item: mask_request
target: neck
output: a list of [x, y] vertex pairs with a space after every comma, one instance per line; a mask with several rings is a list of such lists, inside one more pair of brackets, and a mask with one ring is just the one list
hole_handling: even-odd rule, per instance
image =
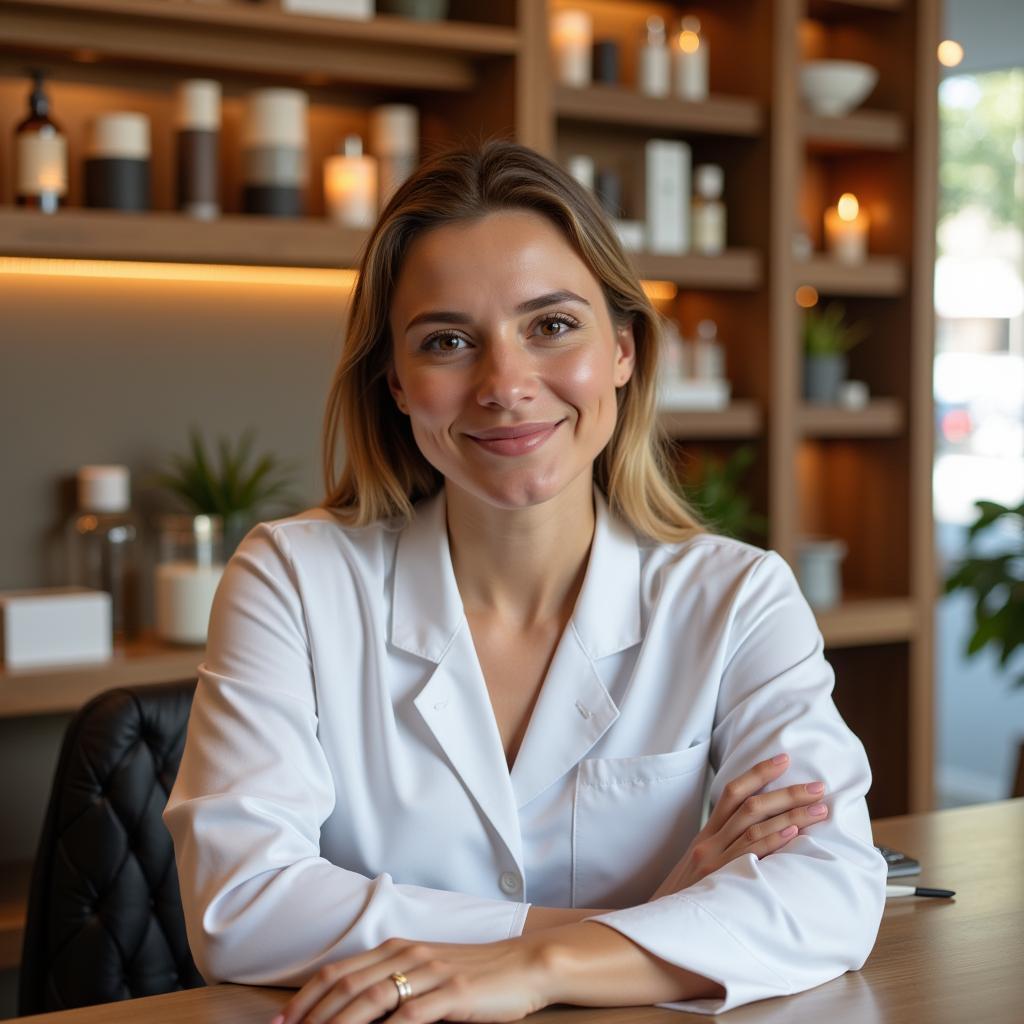
[[595, 524], [591, 475], [583, 475], [553, 500], [533, 507], [509, 510], [491, 506], [450, 484], [446, 485], [447, 521], [453, 568], [467, 616], [494, 616], [523, 631], [556, 619], [563, 624], [569, 620], [584, 577]]

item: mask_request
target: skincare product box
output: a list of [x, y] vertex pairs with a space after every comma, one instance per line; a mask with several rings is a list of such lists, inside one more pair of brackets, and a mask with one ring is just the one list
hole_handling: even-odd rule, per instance
[[645, 146], [647, 246], [651, 252], [666, 254], [682, 254], [690, 248], [691, 147], [686, 143], [678, 140], [649, 139]]
[[637, 220], [615, 218], [612, 223], [618, 238], [624, 250], [628, 252], [639, 252], [644, 249], [646, 232], [644, 222]]
[[282, 7], [286, 12], [318, 16], [365, 20], [373, 18], [375, 11], [374, 0], [282, 0]]
[[660, 381], [658, 392], [658, 408], [667, 411], [702, 410], [717, 410], [725, 408], [729, 405], [731, 390], [730, 381], [723, 379], [672, 379]]
[[101, 661], [112, 656], [112, 615], [110, 593], [76, 586], [0, 592], [0, 648], [6, 668], [16, 669], [53, 664]]

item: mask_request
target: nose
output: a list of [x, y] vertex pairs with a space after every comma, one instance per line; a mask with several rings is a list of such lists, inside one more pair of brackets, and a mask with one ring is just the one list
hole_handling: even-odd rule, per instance
[[536, 366], [531, 356], [516, 339], [497, 339], [486, 345], [478, 364], [477, 399], [481, 405], [497, 408], [510, 409], [533, 398], [537, 390]]

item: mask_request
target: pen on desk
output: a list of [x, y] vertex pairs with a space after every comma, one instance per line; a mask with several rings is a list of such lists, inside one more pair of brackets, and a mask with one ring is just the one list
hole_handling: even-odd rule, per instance
[[954, 891], [945, 889], [927, 888], [902, 885], [893, 885], [891, 884], [886, 886], [886, 898], [911, 896], [950, 898], [956, 895]]

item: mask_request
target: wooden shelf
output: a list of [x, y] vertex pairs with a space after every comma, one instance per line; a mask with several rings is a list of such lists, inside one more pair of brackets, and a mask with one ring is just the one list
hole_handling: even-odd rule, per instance
[[796, 263], [795, 272], [798, 284], [814, 286], [822, 295], [892, 297], [903, 295], [906, 289], [906, 272], [903, 264], [898, 258], [889, 256], [871, 256], [863, 265], [850, 265], [839, 262], [825, 255], [818, 255], [805, 262]]
[[907, 140], [905, 122], [899, 114], [886, 111], [860, 110], [843, 117], [828, 117], [805, 112], [801, 120], [802, 134], [810, 152], [836, 152], [862, 150], [895, 151], [905, 148]]
[[107, 689], [127, 685], [144, 685], [195, 678], [205, 648], [168, 645], [150, 636], [117, 649], [113, 658], [103, 662], [13, 670], [0, 666], [0, 718], [29, 715], [73, 712], [91, 698]]
[[827, 648], [849, 647], [909, 641], [914, 635], [917, 628], [914, 604], [911, 598], [866, 598], [850, 597], [837, 607], [815, 612]]
[[667, 131], [746, 137], [756, 137], [762, 132], [763, 112], [757, 102], [746, 98], [714, 95], [703, 101], [695, 102], [669, 98], [653, 98], [632, 90], [610, 85], [576, 88], [559, 85], [555, 87], [555, 111], [560, 120], [594, 123], [607, 126], [654, 128]]
[[8, 207], [0, 209], [0, 256], [11, 256], [257, 265], [321, 268], [355, 267], [368, 233], [339, 226], [326, 220], [227, 215], [215, 221], [199, 221], [176, 213], [156, 212], [133, 214], [109, 211], [69, 209], [52, 216]]
[[903, 433], [905, 420], [903, 406], [899, 401], [889, 398], [872, 399], [868, 406], [862, 409], [853, 409], [835, 405], [804, 403], [798, 410], [798, 429], [803, 437], [813, 438], [895, 437]]
[[738, 400], [721, 410], [666, 410], [659, 412], [659, 423], [673, 439], [683, 440], [749, 438], [755, 438], [761, 435], [763, 428], [763, 418], [760, 407], [752, 401]]
[[20, 963], [31, 870], [31, 864], [27, 862], [17, 862], [0, 865], [0, 970], [16, 969]]
[[667, 255], [645, 252], [635, 252], [629, 254], [638, 274], [645, 280], [668, 280], [686, 289], [756, 290], [762, 284], [762, 267], [760, 253], [752, 249], [730, 249], [718, 256], [703, 256], [695, 254]]
[[477, 60], [484, 57], [515, 56], [520, 45], [519, 34], [514, 28], [450, 21], [431, 23], [384, 15], [365, 21], [299, 15], [272, 8], [249, 5], [204, 5], [182, 0], [0, 0], [6, 51], [39, 51], [71, 57], [86, 50], [105, 61], [251, 73], [262, 77], [278, 75], [307, 81], [312, 75], [326, 84], [337, 81], [400, 88], [472, 91], [478, 84]]

